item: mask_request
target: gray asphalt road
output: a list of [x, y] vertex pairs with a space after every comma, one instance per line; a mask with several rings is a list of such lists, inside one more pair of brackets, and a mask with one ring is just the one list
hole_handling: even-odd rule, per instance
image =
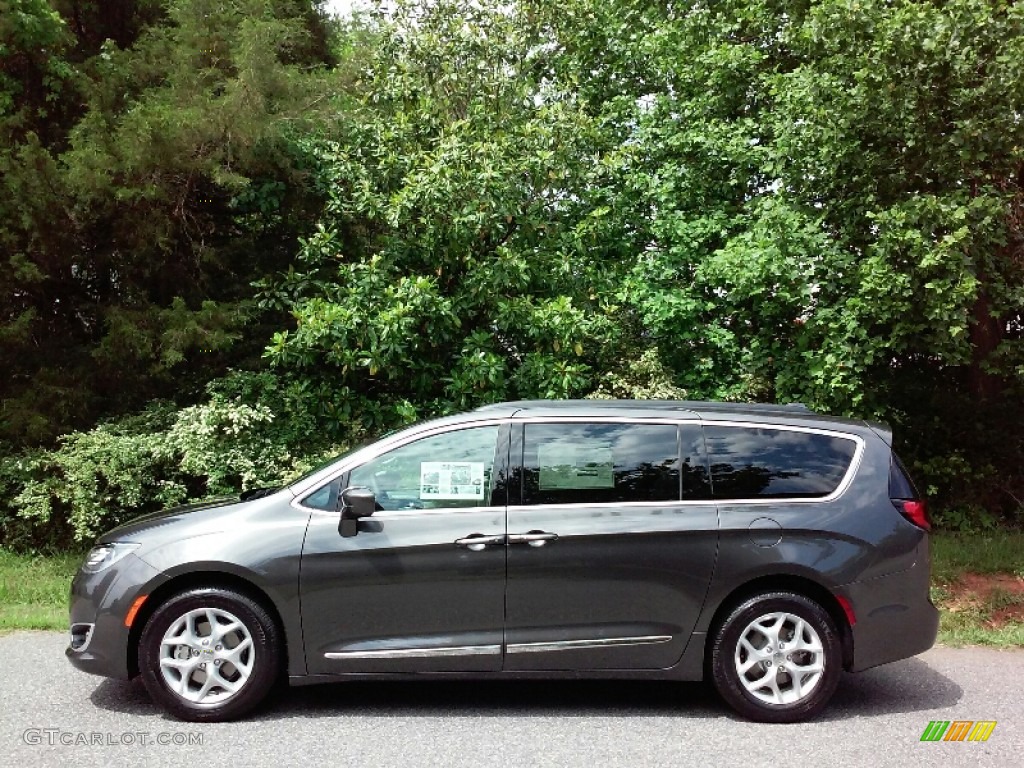
[[[154, 707], [141, 685], [104, 680], [75, 671], [62, 656], [66, 637], [57, 633], [20, 633], [0, 637], [0, 765], [146, 766], [343, 766], [515, 766], [783, 766], [787, 768], [934, 765], [1024, 766], [1024, 652], [936, 649], [920, 657], [856, 675], [846, 675], [824, 719], [811, 723], [775, 727], [734, 719], [703, 685], [611, 682], [403, 683], [351, 683], [290, 690], [249, 722], [197, 726], [171, 720]], [[995, 720], [999, 723], [986, 743], [921, 743], [920, 737], [929, 720]]]

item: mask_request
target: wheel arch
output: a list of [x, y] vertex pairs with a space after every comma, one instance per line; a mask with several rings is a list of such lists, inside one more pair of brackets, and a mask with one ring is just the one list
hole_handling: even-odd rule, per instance
[[205, 587], [227, 589], [243, 594], [261, 605], [269, 614], [275, 623], [282, 645], [280, 651], [281, 673], [287, 675], [289, 655], [288, 635], [278, 607], [266, 592], [250, 580], [229, 571], [204, 570], [181, 573], [162, 583], [149, 594], [133, 620], [129, 633], [127, 653], [127, 664], [129, 676], [133, 678], [139, 675], [139, 647], [143, 631], [150, 618], [160, 606], [174, 595], [188, 590]]
[[747, 581], [734, 588], [717, 606], [709, 624], [705, 640], [704, 655], [704, 663], [706, 676], [712, 653], [712, 646], [718, 629], [732, 610], [748, 598], [768, 592], [790, 592], [801, 595], [818, 603], [831, 617], [839, 633], [843, 660], [843, 668], [848, 670], [853, 664], [853, 632], [845, 611], [834, 593], [822, 584], [804, 576], [789, 574], [777, 574], [758, 577]]

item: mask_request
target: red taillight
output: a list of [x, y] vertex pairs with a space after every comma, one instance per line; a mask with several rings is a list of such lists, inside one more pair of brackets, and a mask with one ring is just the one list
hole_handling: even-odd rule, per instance
[[930, 531], [931, 525], [927, 513], [926, 503], [922, 500], [893, 500], [894, 504], [904, 517], [913, 524], [926, 531]]

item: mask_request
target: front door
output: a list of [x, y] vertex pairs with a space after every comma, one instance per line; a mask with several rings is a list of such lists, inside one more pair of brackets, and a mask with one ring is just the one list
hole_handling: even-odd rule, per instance
[[506, 601], [506, 670], [661, 669], [677, 663], [685, 648], [705, 599], [717, 552], [718, 524], [716, 506], [712, 503], [700, 424], [563, 421], [541, 420], [514, 426], [511, 460], [515, 467], [508, 511], [508, 583]]
[[507, 470], [508, 428], [495, 423], [479, 426], [451, 428], [401, 444], [352, 470], [338, 485], [369, 487], [377, 498], [378, 512], [359, 521], [355, 537], [341, 537], [337, 511], [313, 511], [303, 550], [300, 579], [304, 641], [309, 674], [387, 671], [499, 671], [502, 662], [505, 574], [505, 474]]

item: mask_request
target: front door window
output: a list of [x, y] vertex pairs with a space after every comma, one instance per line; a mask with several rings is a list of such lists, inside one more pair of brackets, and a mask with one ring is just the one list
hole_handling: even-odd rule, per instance
[[492, 505], [493, 473], [498, 427], [494, 425], [457, 430], [423, 438], [389, 451], [352, 471], [348, 485], [369, 487], [374, 493], [378, 504], [384, 510], [487, 507]]

